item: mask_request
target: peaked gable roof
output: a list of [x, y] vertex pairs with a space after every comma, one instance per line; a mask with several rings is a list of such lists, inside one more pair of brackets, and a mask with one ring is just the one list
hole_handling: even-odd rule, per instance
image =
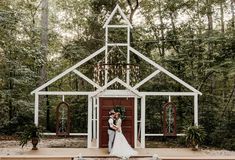
[[[53, 78], [30, 93], [32, 94], [42, 90], [43, 89], [59, 79], [71, 72], [73, 72], [97, 88], [97, 90], [93, 92], [95, 93], [93, 94], [97, 94], [108, 88], [111, 85], [116, 82], [120, 83], [122, 85], [132, 92], [141, 97], [141, 93], [136, 89], [140, 86], [149, 80], [160, 72], [164, 73], [168, 76], [172, 78], [190, 90], [198, 94], [202, 95], [202, 93], [190, 85], [179, 78], [162, 67], [161, 66], [142, 54], [130, 46], [128, 47], [129, 51], [130, 51], [138, 56], [156, 68], [156, 71], [137, 84], [133, 87], [132, 87], [118, 78], [117, 77], [109, 82], [103, 86], [100, 86], [77, 70], [75, 69], [78, 67], [87, 62], [107, 49], [107, 46], [103, 47], [71, 67], [67, 69], [63, 72]], [[116, 5], [116, 6], [108, 19], [104, 25], [104, 29], [108, 25], [116, 12], [119, 11], [124, 20], [127, 22], [128, 26], [132, 28], [132, 27], [130, 23], [125, 15], [119, 6], [120, 5]]]
[[121, 16], [125, 21], [130, 28], [133, 28], [131, 24], [124, 13], [123, 12], [119, 5], [117, 4], [116, 6], [107, 20], [104, 25], [103, 28], [107, 27], [107, 26], [110, 22], [117, 11], [119, 11], [119, 12]]

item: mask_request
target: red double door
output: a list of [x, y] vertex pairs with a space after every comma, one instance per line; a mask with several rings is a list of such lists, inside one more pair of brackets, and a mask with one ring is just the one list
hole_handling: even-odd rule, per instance
[[115, 107], [113, 106], [120, 105], [125, 107], [125, 114], [126, 118], [123, 120], [122, 125], [122, 131], [128, 142], [133, 148], [134, 146], [134, 98], [100, 98], [100, 114], [99, 112], [100, 117], [100, 121], [99, 125], [100, 131], [99, 135], [100, 133], [99, 139], [100, 137], [100, 142], [99, 147], [103, 148], [108, 146], [108, 132], [107, 134], [108, 127], [109, 111]]

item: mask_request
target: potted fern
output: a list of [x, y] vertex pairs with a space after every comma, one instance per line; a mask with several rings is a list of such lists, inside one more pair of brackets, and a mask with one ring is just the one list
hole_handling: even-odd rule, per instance
[[198, 126], [190, 126], [186, 128], [185, 131], [186, 136], [185, 137], [186, 143], [189, 145], [187, 146], [191, 146], [194, 151], [198, 150], [198, 145], [202, 143], [204, 140], [205, 136], [205, 132], [203, 128], [204, 127]]
[[20, 146], [25, 147], [23, 146], [27, 145], [28, 141], [32, 140], [31, 141], [33, 146], [32, 150], [37, 150], [37, 148], [38, 150], [37, 145], [40, 140], [41, 136], [41, 131], [40, 127], [39, 127], [34, 124], [29, 124], [31, 125], [26, 125], [24, 130], [20, 135]]

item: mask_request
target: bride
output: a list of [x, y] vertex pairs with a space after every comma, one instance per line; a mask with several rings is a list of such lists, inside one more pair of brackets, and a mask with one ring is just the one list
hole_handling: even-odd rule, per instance
[[116, 114], [115, 112], [116, 124], [116, 125], [118, 129], [116, 132], [115, 138], [113, 144], [112, 151], [111, 149], [110, 155], [111, 155], [123, 158], [130, 158], [128, 157], [133, 156], [137, 154], [137, 152], [131, 148], [131, 147], [128, 143], [126, 139], [122, 133], [121, 125], [122, 121], [120, 117], [120, 113], [118, 111]]

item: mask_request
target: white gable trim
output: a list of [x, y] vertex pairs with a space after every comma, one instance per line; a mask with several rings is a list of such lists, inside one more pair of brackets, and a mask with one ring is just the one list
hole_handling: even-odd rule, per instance
[[162, 71], [159, 70], [157, 70], [155, 71], [147, 77], [133, 87], [133, 89], [137, 89], [138, 88], [145, 83], [155, 76]]
[[131, 24], [124, 13], [123, 12], [119, 5], [117, 4], [116, 6], [107, 20], [104, 25], [103, 28], [106, 28], [112, 19], [114, 15], [117, 11], [118, 10], [123, 19], [126, 21], [127, 25], [131, 28], [133, 28]]
[[130, 86], [121, 80], [117, 77], [115, 78], [105, 85], [99, 89], [96, 90], [98, 91], [93, 92], [95, 93], [90, 96], [93, 97], [102, 92], [110, 86], [116, 82], [120, 83], [122, 85], [132, 92], [136, 95], [140, 97], [142, 97], [142, 94], [138, 91], [134, 89]]
[[97, 88], [100, 88], [100, 86], [89, 78], [76, 69], [74, 69], [73, 72], [78, 75], [78, 76], [82, 78], [92, 85]]
[[131, 47], [129, 47], [130, 51], [131, 51], [140, 57], [144, 60], [149, 63], [155, 67], [169, 76], [184, 86], [192, 91], [197, 93], [201, 95], [203, 94], [201, 92], [197, 90], [193, 87], [182, 80], [180, 79], [176, 76], [165, 69], [150, 59], [139, 52], [133, 48]]
[[78, 67], [85, 63], [99, 54], [104, 51], [105, 51], [106, 47], [105, 46], [103, 47], [87, 57], [73, 66], [69, 68], [55, 77], [39, 87], [30, 93], [32, 94], [39, 91], [43, 89], [51, 84], [64, 76]]

